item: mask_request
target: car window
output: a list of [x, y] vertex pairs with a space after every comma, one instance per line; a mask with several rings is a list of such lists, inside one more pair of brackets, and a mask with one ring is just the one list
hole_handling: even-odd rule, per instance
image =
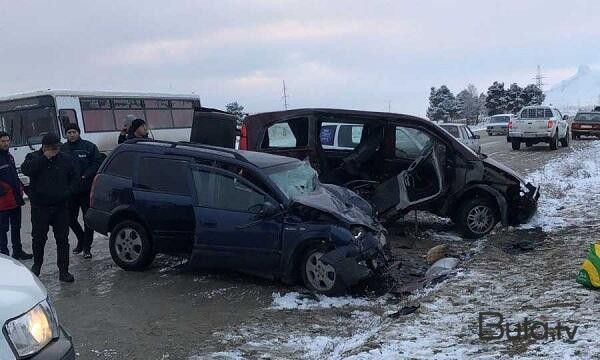
[[213, 173], [214, 179], [214, 198], [210, 205], [212, 208], [235, 211], [256, 213], [259, 209], [259, 205], [263, 205], [266, 200], [265, 196], [257, 191], [246, 185], [239, 179], [234, 177], [218, 173]]
[[474, 134], [471, 129], [467, 126], [466, 125], [465, 130], [467, 134], [467, 137], [473, 139], [475, 137]]
[[146, 157], [141, 160], [138, 173], [137, 186], [143, 189], [152, 191], [176, 194], [185, 195], [191, 195], [191, 191], [188, 180], [189, 168], [189, 164], [187, 161]]
[[110, 161], [105, 169], [104, 173], [125, 178], [132, 179], [134, 166], [135, 156], [132, 152], [122, 152], [115, 155]]
[[274, 124], [268, 127], [261, 148], [278, 148], [301, 147], [308, 146], [308, 136], [309, 132], [308, 127], [308, 118], [297, 118]]
[[337, 126], [338, 125], [323, 125], [321, 126], [320, 135], [320, 139], [321, 145], [332, 146], [334, 145], [335, 134]]
[[362, 134], [363, 125], [355, 124], [357, 125], [351, 124], [344, 124], [340, 126], [338, 132], [338, 146], [348, 148], [355, 148], [360, 142]]
[[206, 171], [198, 170], [194, 170], [193, 173], [194, 186], [195, 186], [197, 198], [197, 205], [201, 207], [211, 207], [211, 193], [209, 190], [210, 186], [209, 182], [210, 178], [210, 173]]
[[449, 125], [440, 125], [441, 127], [452, 135], [457, 138], [459, 137], [458, 127]]
[[403, 158], [416, 159], [424, 148], [432, 141], [429, 135], [420, 130], [401, 126], [396, 126], [395, 143], [395, 156], [399, 158]]

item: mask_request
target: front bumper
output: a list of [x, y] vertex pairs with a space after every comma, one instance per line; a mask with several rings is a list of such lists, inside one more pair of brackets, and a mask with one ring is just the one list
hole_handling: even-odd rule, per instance
[[537, 202], [540, 196], [540, 186], [537, 187], [530, 183], [526, 183], [524, 191], [520, 195], [518, 202], [516, 205], [516, 209], [515, 217], [513, 217], [515, 225], [525, 223], [531, 219], [537, 210]]
[[571, 129], [572, 134], [575, 135], [583, 135], [596, 136], [600, 136], [600, 129]]
[[381, 241], [380, 237], [383, 234], [376, 234], [366, 233], [359, 242], [337, 247], [333, 250], [325, 254], [321, 257], [321, 261], [334, 267], [336, 271], [336, 276], [340, 277], [345, 286], [352, 287], [373, 276], [381, 269], [388, 259], [385, 253], [384, 246]]
[[64, 328], [60, 327], [60, 331], [61, 333], [59, 338], [51, 342], [39, 352], [33, 356], [27, 359], [32, 360], [74, 360], [76, 358], [71, 336], [66, 332]]

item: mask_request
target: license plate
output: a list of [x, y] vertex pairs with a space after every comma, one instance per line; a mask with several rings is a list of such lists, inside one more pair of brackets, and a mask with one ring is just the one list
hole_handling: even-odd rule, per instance
[[539, 136], [535, 133], [524, 133], [524, 135], [523, 133], [524, 137], [535, 137]]
[[581, 125], [581, 128], [584, 129], [590, 129], [594, 127], [591, 125]]

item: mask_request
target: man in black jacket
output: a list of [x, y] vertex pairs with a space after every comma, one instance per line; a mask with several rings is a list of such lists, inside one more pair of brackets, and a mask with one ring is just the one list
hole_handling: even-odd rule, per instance
[[14, 159], [9, 151], [10, 147], [10, 137], [8, 133], [0, 130], [0, 253], [8, 255], [8, 240], [7, 233], [10, 226], [12, 249], [12, 258], [19, 260], [31, 259], [33, 255], [23, 252], [20, 234], [21, 230], [21, 207], [24, 205], [22, 184], [18, 176]]
[[80, 129], [77, 124], [71, 123], [65, 126], [68, 141], [61, 146], [61, 151], [72, 156], [77, 171], [80, 176], [80, 182], [79, 187], [69, 200], [69, 222], [71, 230], [75, 233], [78, 241], [77, 246], [73, 249], [73, 253], [78, 254], [83, 252], [83, 257], [87, 259], [91, 258], [91, 247], [93, 240], [94, 231], [85, 224], [83, 229], [78, 220], [80, 208], [83, 216], [84, 216], [89, 207], [89, 199], [92, 182], [103, 160], [103, 158], [96, 145], [86, 140], [80, 139]]
[[29, 194], [31, 205], [32, 239], [34, 262], [31, 270], [35, 275], [39, 276], [44, 256], [44, 249], [49, 229], [52, 226], [57, 248], [57, 263], [59, 270], [59, 280], [70, 283], [75, 280], [68, 270], [69, 264], [69, 244], [68, 240], [69, 224], [69, 217], [67, 203], [71, 195], [76, 192], [79, 185], [79, 176], [71, 156], [60, 152], [60, 138], [55, 133], [48, 133], [42, 137], [42, 149], [28, 154], [21, 167], [22, 173], [30, 177]]
[[148, 138], [148, 129], [145, 121], [143, 120], [138, 118], [133, 121], [129, 129], [126, 139], [129, 140], [139, 138]]

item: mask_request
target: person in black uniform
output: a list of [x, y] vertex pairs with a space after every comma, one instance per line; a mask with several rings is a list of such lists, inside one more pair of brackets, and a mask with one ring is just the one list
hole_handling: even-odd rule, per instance
[[83, 252], [83, 257], [87, 259], [91, 258], [91, 247], [93, 240], [93, 230], [84, 224], [83, 230], [78, 220], [80, 208], [84, 217], [89, 206], [90, 192], [92, 183], [98, 169], [103, 161], [103, 157], [99, 151], [96, 145], [89, 141], [81, 139], [80, 134], [80, 129], [77, 124], [71, 123], [65, 126], [68, 141], [61, 146], [61, 152], [71, 155], [74, 161], [77, 171], [80, 175], [80, 180], [79, 187], [69, 200], [69, 221], [70, 227], [77, 237], [77, 245], [73, 250], [74, 255]]
[[44, 257], [44, 249], [49, 229], [52, 226], [57, 248], [57, 263], [59, 270], [59, 281], [74, 282], [74, 277], [68, 272], [69, 262], [69, 244], [68, 240], [69, 224], [69, 217], [67, 204], [69, 199], [77, 190], [80, 178], [71, 156], [60, 152], [60, 137], [53, 133], [48, 133], [42, 137], [42, 148], [27, 155], [21, 167], [22, 172], [30, 178], [28, 194], [31, 202], [32, 244], [34, 259], [34, 263], [31, 270], [35, 275], [39, 276]]

